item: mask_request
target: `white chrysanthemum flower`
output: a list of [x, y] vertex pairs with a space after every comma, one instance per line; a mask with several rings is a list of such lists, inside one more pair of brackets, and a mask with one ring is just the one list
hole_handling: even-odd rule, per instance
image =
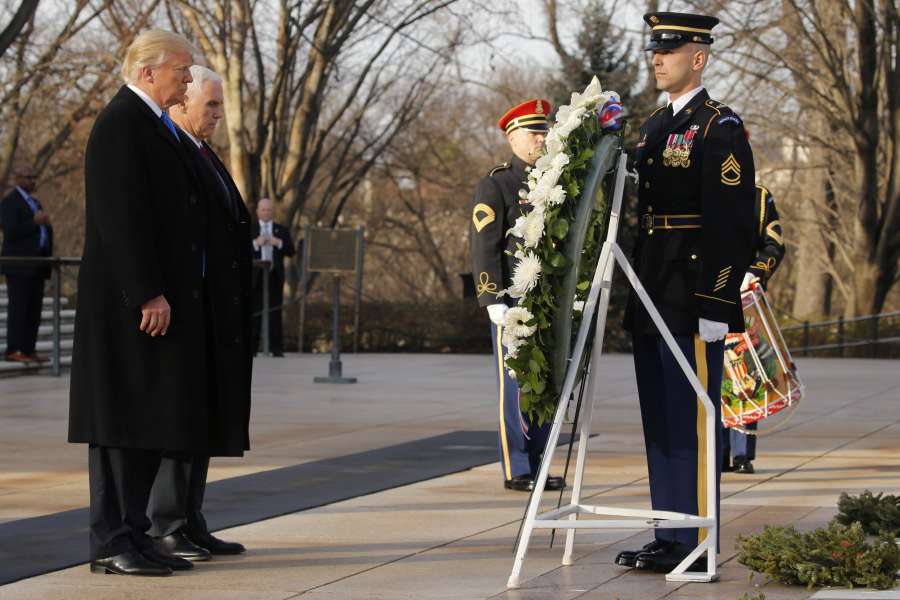
[[551, 154], [544, 153], [536, 161], [534, 169], [531, 174], [534, 175], [535, 179], [539, 178], [539, 174], [551, 166], [552, 162], [555, 157], [550, 155]]
[[523, 238], [525, 234], [526, 224], [526, 216], [524, 215], [517, 218], [514, 224], [514, 226], [507, 231], [507, 236], [511, 235], [518, 238]]
[[533, 190], [537, 187], [537, 183], [536, 179], [530, 178], [527, 181], [527, 185], [529, 189], [529, 190]]
[[518, 352], [521, 346], [525, 344], [525, 340], [516, 335], [512, 330], [504, 326], [501, 338], [501, 342], [506, 351], [506, 358], [515, 358], [518, 356]]
[[537, 328], [537, 325], [528, 325], [527, 323], [533, 319], [534, 315], [527, 309], [521, 306], [511, 307], [505, 314], [504, 317], [505, 330], [509, 332], [510, 336], [521, 340], [534, 334]]
[[576, 312], [583, 312], [585, 302], [583, 301], [575, 301], [573, 304], [573, 311]]
[[572, 134], [570, 133], [580, 126], [583, 118], [587, 113], [587, 108], [583, 107], [578, 107], [572, 111], [566, 120], [561, 124], [557, 126], [557, 130], [560, 137], [565, 138]]
[[507, 290], [510, 296], [516, 298], [520, 298], [533, 289], [536, 285], [540, 277], [542, 269], [542, 265], [538, 257], [531, 253], [526, 253], [523, 257], [519, 259], [514, 268], [511, 287]]
[[565, 151], [565, 143], [559, 134], [555, 126], [548, 134], [545, 140], [545, 147], [549, 156], [553, 159], [556, 155]]
[[544, 231], [544, 212], [542, 208], [535, 208], [526, 216], [522, 238], [524, 242], [525, 247], [530, 248], [535, 248], [542, 238]]
[[570, 158], [568, 154], [564, 153], [560, 153], [555, 156], [551, 159], [551, 168], [561, 170], [570, 163]]
[[547, 196], [546, 202], [550, 205], [556, 205], [560, 204], [565, 201], [566, 193], [561, 185], [555, 185], [550, 191]]
[[514, 380], [516, 380], [516, 371], [512, 369], [508, 369], [508, 373], [510, 378]]
[[545, 172], [538, 183], [538, 187], [544, 186], [548, 193], [551, 188], [556, 185], [562, 174], [562, 168], [557, 168], [553, 167]]

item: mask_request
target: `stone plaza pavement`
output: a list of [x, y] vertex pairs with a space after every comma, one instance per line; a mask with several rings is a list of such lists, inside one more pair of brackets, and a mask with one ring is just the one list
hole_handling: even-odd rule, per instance
[[[537, 532], [526, 562], [520, 590], [504, 588], [512, 563], [512, 546], [527, 495], [503, 490], [497, 463], [222, 531], [222, 537], [246, 543], [248, 554], [199, 564], [192, 571], [157, 580], [93, 575], [82, 565], [0, 586], [1, 600], [140, 600], [433, 599], [697, 599], [736, 600], [745, 592], [764, 592], [766, 600], [809, 598], [815, 592], [752, 580], [735, 559], [734, 541], [737, 534], [758, 531], [766, 524], [794, 524], [805, 529], [825, 524], [833, 515], [839, 492], [883, 491], [900, 494], [900, 361], [799, 359], [798, 366], [807, 386], [807, 397], [783, 429], [761, 440], [755, 476], [727, 474], [723, 478], [721, 581], [713, 584], [669, 584], [659, 575], [628, 571], [612, 564], [617, 551], [642, 545], [651, 538], [647, 531], [612, 530], [578, 534], [574, 566], [560, 567], [561, 547], [548, 548], [549, 533]], [[454, 431], [495, 429], [497, 410], [489, 357], [449, 355], [345, 355], [344, 374], [359, 377], [358, 385], [330, 386], [313, 383], [313, 376], [327, 373], [327, 355], [290, 355], [284, 359], [262, 358], [255, 365], [251, 452], [243, 459], [214, 459], [210, 474], [213, 481], [407, 442]], [[0, 523], [87, 506], [86, 448], [66, 444], [67, 378], [31, 376], [0, 381]], [[596, 504], [641, 507], [649, 505], [643, 447], [631, 357], [612, 354], [603, 358], [585, 490]], [[0, 547], [0, 558], [16, 550]]]

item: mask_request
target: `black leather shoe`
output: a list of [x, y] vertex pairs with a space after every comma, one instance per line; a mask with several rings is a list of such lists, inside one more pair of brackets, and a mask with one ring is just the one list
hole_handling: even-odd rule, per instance
[[728, 457], [725, 457], [722, 462], [721, 472], [725, 473], [726, 472], [730, 472], [734, 471], [734, 467]]
[[191, 561], [172, 555], [162, 553], [152, 548], [144, 548], [139, 551], [144, 557], [151, 561], [165, 566], [169, 568], [173, 571], [178, 571], [189, 570], [193, 568], [193, 564]]
[[745, 457], [739, 456], [734, 459], [735, 466], [734, 467], [734, 472], [742, 474], [752, 474], [756, 472], [753, 466], [751, 461]]
[[552, 476], [548, 476], [545, 486], [545, 491], [558, 491], [566, 488], [566, 484], [565, 480], [561, 477], [554, 476], [550, 475]]
[[526, 492], [534, 490], [534, 482], [529, 475], [521, 475], [504, 481], [504, 487], [509, 490]]
[[616, 565], [632, 568], [635, 566], [636, 557], [640, 554], [662, 552], [670, 545], [669, 541], [656, 539], [643, 546], [641, 550], [628, 551], [628, 550], [620, 552], [615, 559]]
[[[672, 545], [662, 552], [650, 553], [639, 553], [635, 559], [635, 569], [648, 570], [658, 573], [669, 573], [682, 562], [689, 552], [678, 547], [678, 545]], [[688, 566], [687, 571], [698, 572], [706, 571], [706, 557], [702, 556]]]
[[148, 559], [142, 554], [136, 550], [129, 551], [110, 557], [93, 560], [90, 564], [90, 571], [94, 573], [128, 575], [143, 576], [167, 576], [172, 574], [172, 570], [168, 567]]
[[228, 542], [220, 539], [207, 532], [201, 533], [185, 532], [189, 540], [196, 545], [207, 550], [211, 555], [235, 555], [243, 553], [247, 550], [242, 544], [235, 542]]
[[196, 562], [209, 560], [212, 557], [209, 551], [193, 543], [182, 530], [179, 530], [167, 536], [153, 538], [154, 546], [156, 551], [168, 556], [172, 556]]

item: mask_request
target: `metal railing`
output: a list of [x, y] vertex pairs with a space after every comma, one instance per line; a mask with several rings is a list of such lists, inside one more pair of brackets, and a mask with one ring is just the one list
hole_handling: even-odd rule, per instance
[[[61, 271], [63, 267], [81, 265], [81, 257], [0, 257], [0, 265], [35, 266], [33, 267], [49, 266], [51, 270], [52, 326], [51, 370], [54, 376], [61, 376], [61, 296], [62, 292], [61, 279]], [[10, 326], [7, 322], [7, 332]]]
[[[900, 320], [900, 311], [894, 311], [848, 318], [840, 317], [836, 319], [817, 322], [804, 321], [800, 324], [783, 328], [782, 332], [794, 339], [793, 332], [800, 332], [800, 343], [791, 344], [792, 350], [795, 354], [808, 356], [811, 352], [833, 350], [841, 357], [845, 356], [846, 350], [851, 348], [870, 347], [873, 357], [878, 357], [880, 345], [900, 342], [900, 321], [885, 336], [882, 324], [886, 321], [896, 319]], [[813, 343], [814, 336], [820, 339]]]

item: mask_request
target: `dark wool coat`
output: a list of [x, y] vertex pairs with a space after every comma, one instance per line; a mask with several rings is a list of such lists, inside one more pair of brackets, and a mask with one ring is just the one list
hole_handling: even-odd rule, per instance
[[[211, 349], [217, 324], [211, 300], [217, 280], [213, 275], [222, 259], [208, 236], [210, 204], [209, 190], [186, 148], [136, 94], [124, 86], [97, 118], [86, 147], [85, 168], [86, 203], [85, 244], [78, 284], [78, 298], [71, 378], [69, 441], [96, 445], [236, 456], [246, 450], [246, 413], [222, 412]], [[172, 308], [172, 321], [166, 336], [151, 337], [139, 330], [141, 304], [163, 294]]]

